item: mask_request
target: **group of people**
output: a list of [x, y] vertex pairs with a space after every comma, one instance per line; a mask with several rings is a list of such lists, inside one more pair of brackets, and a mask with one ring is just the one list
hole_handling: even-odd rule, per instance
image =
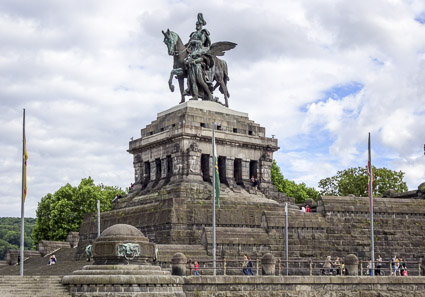
[[341, 271], [343, 275], [344, 273], [345, 275], [345, 269], [344, 262], [340, 260], [339, 256], [338, 258], [337, 256], [333, 262], [331, 256], [327, 256], [322, 268], [322, 274], [325, 275], [333, 275], [331, 274], [341, 275]]
[[310, 212], [310, 208], [309, 205], [304, 206], [306, 207], [302, 206], [301, 208], [301, 212]]
[[192, 259], [189, 259], [188, 263], [189, 265], [189, 274], [192, 275], [192, 274], [195, 275], [199, 276], [200, 275], [199, 272], [199, 263], [196, 261], [193, 262]]
[[[346, 273], [343, 260], [342, 262], [337, 256], [333, 262], [330, 255], [328, 256], [323, 265], [322, 270], [322, 274], [327, 275], [333, 275], [331, 274], [341, 275], [339, 274], [345, 275]], [[408, 276], [406, 263], [402, 257], [398, 258], [395, 254], [391, 261], [391, 276]], [[374, 275], [377, 276], [384, 275], [383, 266], [383, 260], [380, 254], [375, 260], [375, 265], [373, 265], [372, 260], [368, 260], [367, 270], [367, 274], [372, 276], [374, 270]]]
[[[408, 275], [407, 270], [406, 263], [402, 257], [398, 258], [395, 254], [391, 260], [391, 276], [406, 276]], [[383, 260], [380, 254], [378, 256], [375, 262], [375, 276], [384, 275], [384, 273], [382, 270], [382, 264]], [[373, 267], [372, 262], [373, 261], [369, 260], [367, 268], [368, 269], [368, 273], [372, 276]]]
[[51, 255], [49, 258], [48, 264], [47, 264], [48, 266], [56, 264], [57, 260], [55, 256], [56, 255]]
[[400, 257], [399, 259], [395, 254], [391, 260], [391, 264], [392, 268], [391, 275], [394, 276], [408, 276], [406, 264], [404, 259]]
[[253, 176], [251, 178], [252, 187], [254, 188], [258, 188], [259, 184], [258, 180]]
[[248, 255], [244, 255], [243, 260], [243, 265], [242, 263], [243, 268], [242, 270], [245, 275], [255, 275], [253, 271], [252, 272], [253, 265], [251, 260], [249, 256]]

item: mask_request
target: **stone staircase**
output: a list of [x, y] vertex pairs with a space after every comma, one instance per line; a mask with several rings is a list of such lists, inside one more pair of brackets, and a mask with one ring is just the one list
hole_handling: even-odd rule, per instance
[[58, 276], [0, 276], [0, 296], [5, 297], [40, 297], [44, 296], [47, 297], [56, 296], [54, 297], [63, 296], [71, 296], [66, 287], [61, 284], [62, 277]]
[[[70, 274], [74, 271], [80, 269], [84, 266], [91, 264], [82, 259], [78, 261], [74, 260], [76, 249], [74, 248], [62, 248], [54, 253], [57, 259], [57, 264], [48, 266], [47, 264], [50, 256], [42, 257], [31, 257], [24, 262], [24, 275], [29, 275], [33, 276], [38, 275], [62, 276], [65, 275]], [[19, 265], [15, 265], [9, 266], [0, 266], [0, 275], [19, 275], [20, 267]]]

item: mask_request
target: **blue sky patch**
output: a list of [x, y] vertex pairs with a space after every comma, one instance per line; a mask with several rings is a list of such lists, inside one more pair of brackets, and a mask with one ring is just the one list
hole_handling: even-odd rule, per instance
[[347, 96], [352, 95], [357, 93], [363, 89], [364, 85], [358, 82], [353, 81], [349, 83], [341, 85], [337, 85], [328, 90], [327, 89], [324, 93], [323, 99], [326, 100], [329, 98], [335, 99], [336, 100], [341, 99]]
[[425, 24], [425, 12], [422, 12], [420, 15], [415, 18], [415, 22], [416, 21], [422, 24]]
[[376, 65], [383, 66], [385, 63], [377, 58], [373, 58], [371, 57], [372, 60]]
[[[336, 85], [333, 87], [323, 92], [324, 95], [319, 99], [313, 102], [314, 103], [325, 102], [330, 98], [335, 100], [339, 100], [350, 95], [356, 94], [362, 90], [364, 86], [363, 84], [355, 81], [346, 84]], [[307, 112], [309, 108], [312, 103], [309, 103], [305, 105], [300, 107], [301, 112]]]

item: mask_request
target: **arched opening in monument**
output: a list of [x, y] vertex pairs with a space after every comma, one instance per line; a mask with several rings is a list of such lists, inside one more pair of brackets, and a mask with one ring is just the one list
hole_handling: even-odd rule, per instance
[[234, 175], [235, 181], [237, 185], [244, 186], [242, 178], [242, 159], [236, 158], [234, 162]]
[[201, 173], [204, 181], [209, 182], [211, 182], [209, 167], [210, 167], [210, 155], [208, 154], [202, 154], [201, 157]]
[[258, 161], [252, 160], [250, 162], [250, 175], [249, 173], [250, 179], [253, 175], [256, 180], [258, 176], [257, 177], [258, 167]]
[[145, 162], [144, 163], [144, 177], [143, 182], [142, 189], [145, 189], [147, 186], [151, 178], [150, 173], [150, 163], [151, 162], [147, 161]]
[[171, 155], [169, 155], [166, 157], [167, 171], [166, 178], [166, 182], [167, 184], [170, 180], [172, 175], [173, 170], [172, 165], [173, 167], [172, 159]]
[[162, 171], [161, 160], [162, 159], [158, 158], [156, 159], [155, 160], [155, 166], [156, 170], [155, 175], [155, 180], [153, 186], [154, 187], [158, 184], [161, 178]]
[[159, 180], [161, 177], [162, 166], [161, 165], [161, 161], [158, 157], [156, 160], [155, 158], [156, 172], [156, 180]]
[[222, 183], [228, 185], [226, 174], [226, 157], [222, 156], [219, 156], [218, 159], [218, 167], [220, 183]]
[[172, 159], [170, 155], [168, 155], [167, 158], [167, 176], [171, 176], [172, 174]]

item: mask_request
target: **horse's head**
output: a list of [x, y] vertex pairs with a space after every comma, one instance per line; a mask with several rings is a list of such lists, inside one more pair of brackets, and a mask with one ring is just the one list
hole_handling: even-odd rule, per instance
[[179, 38], [179, 37], [175, 32], [171, 32], [168, 28], [166, 32], [162, 31], [162, 32], [164, 36], [164, 42], [167, 46], [169, 55], [174, 56], [176, 51], [176, 45]]

